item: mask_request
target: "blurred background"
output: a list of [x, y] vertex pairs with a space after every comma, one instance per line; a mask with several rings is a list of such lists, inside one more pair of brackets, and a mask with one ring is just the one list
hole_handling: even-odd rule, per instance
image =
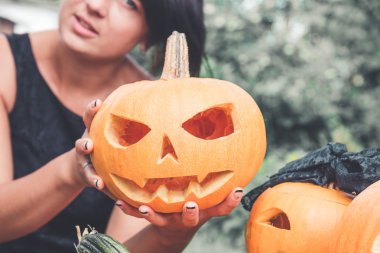
[[[329, 142], [340, 142], [346, 144], [349, 151], [356, 152], [364, 148], [380, 147], [380, 0], [205, 0], [204, 10], [208, 32], [206, 54], [202, 70], [202, 76], [227, 80], [238, 84], [251, 94], [263, 111], [267, 129], [268, 147], [266, 157], [259, 173], [246, 188], [245, 192], [262, 183], [288, 162], [298, 159], [308, 152], [323, 146]], [[239, 206], [229, 217], [215, 218], [202, 227], [186, 250], [185, 253], [220, 252], [245, 252], [244, 231], [249, 214]], [[59, 1], [49, 0], [24, 0], [12, 1], [0, 0], [0, 32], [25, 32], [55, 27]], [[144, 58], [135, 51], [136, 56], [142, 64], [146, 64]]]

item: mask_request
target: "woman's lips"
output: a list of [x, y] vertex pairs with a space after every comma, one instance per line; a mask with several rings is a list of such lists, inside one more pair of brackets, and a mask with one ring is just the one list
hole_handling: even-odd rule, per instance
[[76, 15], [74, 15], [74, 21], [73, 28], [75, 33], [83, 37], [88, 38], [92, 38], [98, 35], [98, 33], [91, 24], [91, 23], [84, 18], [80, 16]]

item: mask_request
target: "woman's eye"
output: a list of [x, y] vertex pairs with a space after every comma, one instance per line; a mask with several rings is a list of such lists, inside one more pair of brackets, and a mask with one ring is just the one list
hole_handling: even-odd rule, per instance
[[137, 6], [133, 0], [126, 0], [126, 4], [130, 6], [128, 7], [130, 7], [135, 10], [137, 9]]

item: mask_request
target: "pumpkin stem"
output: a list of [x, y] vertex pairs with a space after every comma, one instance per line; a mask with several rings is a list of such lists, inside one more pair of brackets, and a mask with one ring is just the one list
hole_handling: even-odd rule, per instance
[[178, 78], [185, 78], [190, 77], [189, 68], [188, 49], [185, 34], [174, 31], [167, 41], [165, 56], [165, 61], [163, 71], [161, 78], [166, 80]]

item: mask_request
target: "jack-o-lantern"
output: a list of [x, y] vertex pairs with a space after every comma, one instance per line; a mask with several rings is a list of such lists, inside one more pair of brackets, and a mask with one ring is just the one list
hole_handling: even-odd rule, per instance
[[371, 249], [371, 253], [380, 253], [380, 233], [375, 239], [372, 245]]
[[260, 110], [250, 95], [233, 83], [215, 79], [189, 77], [186, 39], [183, 34], [174, 33], [168, 40], [164, 70], [160, 80], [152, 81], [142, 81], [121, 86], [106, 99], [95, 117], [91, 126], [90, 135], [94, 142], [94, 149], [92, 160], [97, 173], [101, 176], [110, 192], [117, 197], [135, 206], [145, 204], [160, 212], [180, 212], [186, 201], [195, 201], [203, 209], [213, 206], [223, 201], [235, 186], [244, 187], [254, 177], [264, 158], [266, 147], [266, 137], [264, 121]]
[[348, 204], [351, 202], [351, 198], [344, 193], [334, 189], [326, 188], [317, 185], [306, 183], [283, 183], [271, 188], [269, 188], [261, 194], [254, 204], [246, 228], [246, 245], [248, 253], [276, 253], [280, 252], [293, 253], [314, 253], [329, 252], [332, 246], [331, 240], [336, 232], [336, 226]]
[[336, 247], [332, 252], [341, 253], [367, 253], [372, 252], [371, 248], [375, 247], [375, 243], [376, 239], [380, 234], [380, 181], [378, 181], [368, 187], [357, 196], [347, 208], [342, 217], [341, 221], [338, 225], [338, 230], [337, 234]]

